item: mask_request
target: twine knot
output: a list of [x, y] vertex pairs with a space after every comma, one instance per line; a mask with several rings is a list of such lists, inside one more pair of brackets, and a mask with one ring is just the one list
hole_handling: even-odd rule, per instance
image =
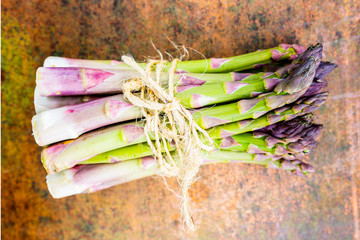
[[176, 98], [172, 98], [174, 99], [170, 102], [164, 105], [163, 109], [162, 110], [163, 112], [168, 113], [172, 111], [179, 110], [181, 109], [181, 102]]
[[[205, 130], [199, 127], [193, 119], [191, 114], [174, 95], [174, 82], [176, 67], [178, 59], [173, 60], [168, 71], [169, 77], [167, 90], [161, 86], [161, 76], [168, 61], [150, 60], [144, 69], [139, 66], [133, 58], [128, 56], [122, 56], [123, 61], [141, 74], [139, 78], [127, 80], [124, 84], [123, 88], [125, 98], [134, 105], [140, 107], [143, 115], [146, 120], [144, 130], [144, 134], [151, 149], [158, 163], [158, 175], [163, 176], [173, 176], [178, 178], [181, 190], [181, 211], [184, 221], [191, 230], [195, 230], [195, 225], [188, 205], [188, 191], [192, 184], [197, 180], [196, 176], [199, 170], [201, 163], [200, 153], [201, 149], [208, 151], [214, 150], [213, 141]], [[175, 146], [175, 154], [171, 153], [171, 146]], [[152, 78], [152, 74], [155, 69], [155, 79]]]

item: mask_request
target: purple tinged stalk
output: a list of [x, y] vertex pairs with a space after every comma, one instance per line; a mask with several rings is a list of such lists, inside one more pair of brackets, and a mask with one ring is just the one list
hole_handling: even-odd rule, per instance
[[133, 119], [141, 117], [141, 110], [125, 101], [122, 95], [115, 95], [109, 97], [98, 99], [80, 104], [67, 106], [46, 111], [36, 115], [32, 118], [32, 122], [34, 137], [38, 145], [42, 146], [68, 139], [72, 139], [76, 138], [81, 134], [97, 128], [119, 122]]
[[73, 105], [98, 99], [105, 96], [91, 95], [93, 96], [60, 96], [46, 97], [40, 96], [39, 92], [37, 88], [35, 88], [34, 97], [34, 103], [36, 114], [52, 109], [70, 105]]

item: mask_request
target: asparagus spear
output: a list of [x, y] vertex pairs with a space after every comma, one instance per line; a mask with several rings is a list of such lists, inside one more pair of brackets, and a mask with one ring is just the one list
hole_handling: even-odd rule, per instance
[[[121, 93], [123, 89], [123, 85], [124, 81], [134, 78], [139, 78], [140, 76], [138, 72], [133, 70], [110, 70], [83, 68], [43, 68], [38, 68], [36, 76], [36, 83], [41, 96], [62, 96], [77, 95], [100, 94], [108, 94]], [[200, 85], [233, 81], [240, 81], [246, 79], [248, 83], [251, 80], [261, 80], [266, 76], [270, 76], [275, 73], [257, 73], [251, 74], [230, 72], [232, 73], [205, 74], [195, 73], [179, 73], [175, 74], [174, 84], [178, 86]], [[168, 73], [163, 73], [161, 76], [161, 83], [165, 88], [168, 81]], [[274, 77], [279, 77], [281, 76], [275, 75]]]
[[122, 95], [115, 95], [108, 97], [102, 98], [88, 102], [49, 110], [36, 115], [32, 118], [33, 132], [36, 142], [41, 146], [68, 139], [72, 139], [76, 138], [81, 134], [99, 127], [119, 122], [141, 117], [139, 109], [125, 101]]
[[[55, 144], [46, 148], [42, 152], [42, 161], [45, 168], [49, 174], [70, 168], [81, 162], [89, 159], [101, 153], [147, 141], [143, 133], [142, 123], [132, 122], [114, 126], [85, 134], [78, 139], [63, 142]], [[257, 130], [278, 122], [286, 120], [290, 120], [296, 117], [313, 111], [323, 104], [327, 97], [327, 93], [323, 93], [312, 96], [301, 98], [294, 103], [275, 110], [255, 120], [244, 120], [232, 123], [222, 125], [209, 129], [208, 132], [213, 139], [219, 139], [246, 132]], [[108, 158], [106, 162], [113, 161], [117, 161], [113, 153], [108, 153]]]
[[[141, 113], [140, 109], [124, 101], [122, 95], [116, 95], [114, 96], [80, 104], [51, 110], [34, 116], [32, 120], [34, 136], [37, 143], [41, 146], [68, 139], [76, 138], [82, 133], [107, 125], [141, 117]], [[270, 93], [261, 95], [255, 99], [244, 99], [239, 102], [193, 112], [193, 117], [199, 126], [205, 129], [218, 125], [234, 121], [250, 118], [256, 118], [271, 110], [295, 101], [304, 94], [313, 81], [314, 75], [321, 58], [322, 46], [316, 45], [305, 52], [295, 60], [297, 64], [289, 70], [288, 76], [276, 86], [275, 91]], [[213, 101], [206, 96], [193, 94], [193, 105], [200, 106], [209, 104]]]
[[324, 77], [330, 73], [333, 70], [337, 67], [337, 64], [329, 62], [321, 62], [318, 68], [317, 69], [315, 76], [315, 79], [324, 79]]
[[283, 81], [275, 87], [275, 92], [279, 93], [281, 92], [285, 92], [289, 94], [298, 92], [306, 88], [310, 85], [312, 81], [311, 82], [307, 81], [303, 81], [304, 74], [312, 75], [312, 79], [315, 77], [316, 71], [312, 71], [309, 69], [317, 69], [321, 62], [323, 47], [319, 42], [317, 45], [311, 46], [304, 52], [292, 62], [291, 67], [289, 70], [289, 76], [292, 76], [291, 81]]
[[[222, 73], [240, 71], [257, 67], [258, 65], [270, 63], [274, 61], [289, 59], [293, 59], [298, 55], [304, 52], [307, 48], [293, 44], [294, 45], [285, 44], [281, 44], [277, 47], [259, 51], [228, 58], [213, 58], [201, 60], [182, 61], [177, 64], [177, 71], [180, 72], [203, 73]], [[44, 67], [84, 67], [89, 68], [112, 69], [134, 70], [122, 62], [114, 60], [90, 60], [74, 59], [58, 57], [48, 57], [44, 63]], [[140, 63], [141, 67], [145, 67], [146, 63]], [[166, 70], [171, 66], [167, 65]]]
[[[51, 175], [47, 175], [47, 183], [49, 191], [54, 198], [60, 198], [82, 193], [89, 193], [127, 182], [154, 175], [157, 171], [156, 160], [152, 157], [146, 157], [110, 164], [82, 165]], [[286, 160], [273, 156], [268, 156], [261, 154], [252, 154], [240, 152], [228, 151], [219, 151], [210, 153], [203, 153], [202, 158], [203, 164], [222, 163], [248, 163], [260, 165], [271, 168], [283, 169], [291, 172], [297, 175], [306, 175], [314, 171], [312, 166], [299, 160]]]

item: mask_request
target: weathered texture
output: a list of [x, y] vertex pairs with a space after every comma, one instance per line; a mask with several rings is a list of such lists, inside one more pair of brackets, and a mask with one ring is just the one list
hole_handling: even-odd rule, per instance
[[[2, 4], [2, 203], [2, 239], [252, 239], [359, 239], [360, 178], [359, 174], [360, 124], [360, 1], [341, 0], [333, 1], [245, 1], [106, 1], [26, 1], [4, 0]], [[192, 233], [182, 233], [178, 212], [179, 202], [173, 194], [165, 188], [161, 178], [151, 178], [129, 183], [89, 195], [81, 195], [59, 200], [52, 199], [47, 190], [45, 180], [46, 173], [40, 162], [40, 148], [36, 146], [31, 133], [30, 119], [34, 113], [33, 98], [36, 70], [47, 56], [56, 55], [77, 58], [106, 59], [119, 59], [123, 52], [133, 54], [137, 59], [157, 54], [151, 47], [149, 39], [152, 38], [158, 48], [164, 50], [171, 46], [166, 36], [177, 43], [182, 43], [204, 53], [206, 57], [226, 57], [276, 45], [283, 42], [305, 44], [320, 42], [324, 44], [325, 60], [338, 63], [339, 67], [327, 78], [330, 96], [326, 104], [315, 115], [318, 121], [324, 124], [319, 146], [308, 161], [316, 167], [316, 172], [307, 178], [299, 178], [285, 172], [253, 166], [228, 164], [203, 166], [200, 173], [202, 177], [192, 188], [191, 196], [196, 219], [200, 226], [199, 231]], [[170, 187], [177, 187], [175, 180], [168, 180]], [[191, 54], [195, 60], [202, 57], [195, 53]]]

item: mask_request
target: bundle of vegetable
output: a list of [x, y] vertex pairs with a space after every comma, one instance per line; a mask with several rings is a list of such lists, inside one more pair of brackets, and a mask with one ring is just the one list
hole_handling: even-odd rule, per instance
[[[327, 93], [321, 91], [326, 84], [324, 77], [335, 68], [336, 64], [321, 62], [322, 54], [322, 45], [318, 44], [307, 49], [296, 45], [281, 44], [278, 47], [229, 58], [177, 62], [175, 75], [171, 75], [171, 64], [166, 65], [161, 75], [155, 69], [148, 77], [158, 77], [159, 83], [165, 89], [169, 88], [174, 95], [189, 111], [194, 121], [212, 139], [215, 151], [209, 152], [203, 150], [198, 160], [203, 164], [226, 162], [252, 163], [267, 167], [283, 169], [302, 176], [314, 171], [313, 167], [302, 161], [317, 145], [315, 139], [323, 126], [312, 123], [312, 113], [326, 101]], [[122, 62], [71, 59], [56, 57], [49, 57], [37, 72], [35, 96], [36, 115], [32, 119], [34, 136], [37, 143], [44, 148], [42, 152], [42, 162], [48, 173], [47, 182], [49, 190], [55, 199], [81, 193], [92, 192], [158, 173], [158, 163], [149, 144], [157, 141], [156, 134], [150, 133], [150, 140], [144, 132], [144, 112], [141, 108], [130, 103], [122, 93], [126, 81], [143, 77], [140, 72]], [[176, 150], [176, 142], [170, 141], [160, 147], [159, 151], [164, 152], [168, 161], [181, 161]], [[258, 66], [270, 65], [274, 72], [258, 72]], [[169, 76], [175, 81], [175, 88], [168, 84]], [[201, 138], [204, 143], [209, 143], [209, 139]], [[143, 68], [147, 68], [147, 64], [139, 64]], [[247, 70], [252, 73], [239, 72]]]

